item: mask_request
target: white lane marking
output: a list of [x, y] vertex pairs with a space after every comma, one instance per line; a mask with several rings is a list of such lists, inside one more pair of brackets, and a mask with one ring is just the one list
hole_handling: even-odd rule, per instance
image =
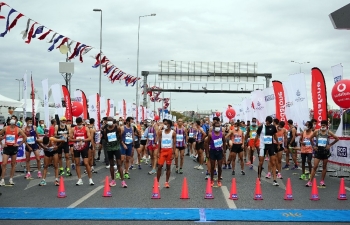
[[229, 191], [227, 187], [228, 186], [222, 186], [221, 189], [223, 193], [225, 200], [227, 204], [230, 209], [237, 209], [237, 207], [234, 202], [233, 200], [229, 199], [230, 195]]
[[349, 187], [345, 187], [346, 190], [349, 191], [350, 191], [350, 188]]
[[101, 185], [94, 189], [83, 197], [78, 200], [67, 207], [68, 208], [74, 208], [79, 205], [86, 200], [96, 193], [98, 191], [104, 187], [105, 186]]

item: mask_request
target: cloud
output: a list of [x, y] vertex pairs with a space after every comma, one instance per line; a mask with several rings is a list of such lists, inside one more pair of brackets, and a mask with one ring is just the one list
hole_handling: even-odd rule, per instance
[[[309, 75], [312, 67], [319, 67], [325, 75], [329, 94], [333, 84], [331, 66], [339, 63], [343, 63], [345, 79], [348, 77], [350, 65], [347, 61], [349, 45], [347, 31], [334, 30], [328, 17], [330, 13], [347, 4], [346, 0], [332, 1], [279, 1], [275, 0], [265, 1], [237, 1], [223, 0], [219, 1], [185, 0], [172, 1], [156, 0], [145, 1], [139, 0], [119, 2], [108, 0], [98, 2], [90, 0], [83, 1], [71, 1], [65, 0], [47, 3], [47, 1], [41, 0], [20, 3], [14, 0], [5, 0], [9, 5], [36, 21], [74, 40], [91, 45], [96, 48], [85, 55], [83, 64], [74, 59], [75, 69], [71, 85], [73, 90], [82, 88], [88, 96], [98, 92], [99, 70], [91, 68], [95, 61], [89, 56], [99, 53], [100, 14], [92, 11], [93, 8], [101, 8], [103, 12], [103, 51], [111, 61], [125, 72], [136, 75], [137, 32], [139, 16], [157, 13], [156, 17], [141, 18], [139, 71], [147, 70], [158, 71], [160, 60], [219, 62], [257, 62], [259, 73], [272, 73], [274, 80], [287, 80], [288, 75], [299, 72], [300, 66], [289, 61], [310, 62], [301, 66], [301, 70], [305, 73], [309, 92], [309, 107], [311, 107], [311, 79]], [[0, 76], [2, 80], [1, 94], [16, 99], [18, 98], [18, 82], [14, 79], [21, 78], [25, 71], [32, 74], [40, 96], [42, 79], [49, 78], [49, 84], [59, 83], [64, 84], [63, 78], [58, 72], [58, 62], [65, 61], [65, 56], [58, 51], [46, 52], [51, 44], [34, 39], [30, 45], [24, 43], [19, 33], [26, 27], [26, 19], [22, 18], [14, 29], [0, 40], [1, 58]], [[248, 94], [211, 94], [172, 93], [172, 110], [196, 110], [221, 109], [229, 103], [238, 104], [244, 96], [249, 98]], [[136, 96], [135, 87], [125, 87], [124, 82], [111, 84], [106, 77], [102, 77], [102, 95], [117, 101], [124, 99], [128, 102], [133, 102]], [[5, 20], [0, 20], [0, 33], [5, 29]], [[1, 14], [7, 16], [8, 8], [3, 7]], [[329, 103], [334, 106], [330, 94]], [[148, 79], [154, 83], [154, 76]], [[170, 93], [164, 93], [165, 97], [169, 97]], [[157, 103], [157, 109], [162, 104]], [[263, 79], [258, 82], [264, 84]]]

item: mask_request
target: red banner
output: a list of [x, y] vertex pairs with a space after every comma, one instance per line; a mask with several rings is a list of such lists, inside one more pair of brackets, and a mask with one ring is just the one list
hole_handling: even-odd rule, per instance
[[81, 90], [80, 89], [81, 93], [83, 106], [83, 118], [85, 119], [89, 119], [88, 116], [88, 112], [87, 99], [85, 93]]
[[65, 116], [67, 120], [73, 120], [72, 115], [72, 110], [70, 94], [67, 87], [64, 85], [62, 85], [62, 89], [65, 102], [66, 106]]
[[288, 123], [287, 121], [285, 105], [286, 105], [285, 96], [283, 86], [281, 82], [279, 81], [272, 81], [274, 93], [275, 95], [276, 114], [276, 118], [280, 121], [284, 121], [285, 123], [285, 128], [288, 129], [289, 129]]
[[126, 102], [123, 98], [123, 117], [125, 121], [126, 119]]
[[110, 111], [110, 99], [107, 99], [107, 107], [106, 116], [109, 117]]
[[324, 78], [322, 71], [318, 68], [314, 67], [311, 72], [312, 77], [311, 84], [312, 99], [313, 103], [314, 117], [317, 120], [316, 129], [319, 129], [321, 126], [321, 121], [323, 120], [327, 120], [327, 97], [326, 86]]
[[142, 121], [146, 120], [143, 118], [145, 117], [144, 112], [144, 106], [140, 106], [142, 107], [142, 119], [141, 117]]
[[[32, 117], [33, 125], [37, 124], [36, 123], [35, 105], [35, 98], [34, 85], [32, 77], [32, 74], [31, 76], [31, 90], [32, 106]], [[25, 117], [25, 114], [23, 119], [25, 119], [26, 115]]]
[[96, 102], [97, 106], [96, 104], [97, 114], [97, 125], [99, 131], [101, 127], [100, 126], [101, 119], [100, 108], [100, 97], [98, 93], [97, 92], [97, 97]]

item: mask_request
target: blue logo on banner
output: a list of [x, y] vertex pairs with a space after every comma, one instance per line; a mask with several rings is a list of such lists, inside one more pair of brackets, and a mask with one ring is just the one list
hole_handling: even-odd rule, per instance
[[339, 146], [337, 146], [337, 156], [340, 157], [347, 157], [347, 147]]

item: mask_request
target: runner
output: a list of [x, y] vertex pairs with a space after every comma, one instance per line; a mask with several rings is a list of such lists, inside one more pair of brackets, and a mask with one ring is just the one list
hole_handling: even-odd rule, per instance
[[[285, 150], [285, 146], [287, 146], [287, 132], [285, 128], [284, 129], [285, 123], [284, 121], [279, 121], [278, 119], [274, 119], [274, 125], [275, 125], [277, 129], [277, 133], [278, 143], [280, 145], [280, 149], [277, 148], [277, 144], [275, 140], [274, 139], [274, 144], [276, 155], [276, 162], [277, 176], [278, 179], [283, 179], [282, 174], [281, 176], [282, 168], [282, 158], [283, 150]], [[272, 165], [269, 163], [270, 169], [271, 167], [272, 169]], [[269, 177], [270, 179], [271, 177], [271, 172]], [[271, 169], [268, 171], [270, 172], [271, 170]]]
[[151, 162], [150, 167], [151, 165], [152, 169], [149, 173], [150, 175], [155, 174], [157, 173], [156, 169], [158, 154], [158, 147], [157, 145], [158, 141], [157, 136], [157, 132], [158, 128], [156, 123], [155, 122], [152, 126], [151, 121], [152, 120], [148, 120], [147, 123], [147, 128], [144, 133], [144, 136], [147, 137], [146, 147], [149, 152], [150, 158], [151, 158]]
[[160, 142], [158, 146], [159, 157], [158, 162], [157, 179], [159, 184], [160, 177], [161, 175], [164, 162], [166, 163], [166, 181], [164, 185], [164, 187], [169, 188], [170, 188], [169, 181], [171, 170], [171, 165], [172, 161], [174, 158], [176, 146], [175, 147], [176, 139], [176, 134], [172, 129], [171, 131], [172, 121], [170, 120], [165, 120], [163, 123], [163, 130], [158, 130], [158, 135]]
[[141, 126], [141, 132], [140, 145], [140, 149], [141, 153], [140, 153], [142, 157], [142, 162], [144, 159], [146, 166], [148, 163], [148, 161], [150, 157], [148, 154], [148, 152], [146, 148], [147, 138], [144, 134], [146, 129], [147, 129], [147, 121], [145, 121]]
[[[231, 168], [230, 157], [230, 152], [229, 154], [229, 158], [230, 159], [226, 160], [226, 151], [224, 151], [223, 154], [223, 169], [228, 169], [226, 168], [233, 169]], [[224, 129], [225, 135], [224, 133], [225, 137], [230, 133], [230, 126], [229, 124], [225, 124]], [[230, 139], [228, 138], [227, 137], [225, 141], [226, 149], [230, 149]]]
[[312, 129], [313, 127], [313, 123], [312, 125], [311, 121], [307, 121], [305, 124], [304, 132], [301, 134], [300, 141], [301, 150], [302, 166], [302, 173], [299, 179], [304, 180], [306, 180], [305, 165], [307, 160], [308, 165], [309, 169], [309, 175], [308, 179], [310, 179], [311, 175], [312, 167], [312, 162], [311, 164], [313, 153], [313, 149], [311, 145], [310, 139], [313, 133]]
[[214, 128], [210, 133], [209, 131], [208, 140], [206, 145], [206, 149], [209, 149], [209, 153], [210, 163], [212, 165], [210, 168], [211, 182], [211, 186], [215, 185], [214, 184], [214, 166], [217, 161], [218, 167], [218, 177], [217, 184], [220, 188], [222, 185], [221, 180], [222, 170], [223, 150], [227, 150], [224, 144], [225, 142], [225, 138], [219, 122], [215, 122], [214, 124]]
[[38, 140], [38, 135], [36, 131], [35, 132], [36, 128], [33, 124], [32, 118], [28, 117], [25, 119], [26, 125], [23, 129], [24, 133], [26, 134], [27, 138], [25, 145], [26, 166], [27, 174], [25, 175], [25, 179], [29, 179], [31, 178], [30, 169], [30, 160], [31, 154], [33, 151], [36, 160], [38, 172], [37, 171], [37, 176], [38, 178], [42, 178], [41, 170], [41, 166], [40, 153], [39, 148], [36, 142], [37, 138]]
[[[94, 173], [98, 173], [94, 170], [94, 166], [95, 164], [94, 159], [96, 152], [96, 144], [95, 140], [98, 139], [97, 137], [95, 136], [100, 134], [98, 133], [96, 133], [95, 123], [95, 119], [93, 118], [88, 119], [90, 120], [86, 120], [87, 127], [89, 128], [90, 133], [91, 141], [89, 144], [88, 158], [89, 164], [91, 168], [91, 172]], [[83, 172], [86, 173], [86, 171]]]
[[[278, 143], [277, 131], [276, 127], [272, 124], [273, 121], [271, 116], [267, 116], [265, 122], [266, 125], [262, 125], [258, 127], [258, 129], [256, 133], [255, 142], [253, 146], [256, 146], [256, 142], [259, 138], [260, 140], [260, 147], [258, 152], [259, 157], [258, 176], [259, 180], [261, 180], [261, 177], [262, 167], [266, 153], [270, 156], [271, 163], [271, 167], [273, 174], [273, 180], [274, 178], [273, 185], [275, 186], [279, 186], [279, 185], [276, 180], [276, 157], [275, 148], [273, 144], [273, 139], [275, 139], [276, 143]], [[281, 145], [277, 144], [277, 145], [277, 149], [279, 150]]]
[[[176, 128], [175, 127], [176, 135], [176, 142], [175, 161], [176, 168], [175, 172], [178, 173], [183, 174], [183, 168], [185, 149], [187, 137], [187, 131], [185, 127], [183, 125], [183, 121], [182, 119], [178, 119], [178, 124]], [[180, 156], [180, 168], [179, 170], [178, 160], [179, 154]]]
[[[101, 141], [104, 154], [104, 162], [106, 165], [106, 169], [109, 169], [110, 167], [108, 156], [106, 149], [106, 142], [107, 144], [106, 137], [105, 138], [104, 134], [102, 131], [101, 137]], [[103, 121], [101, 125], [101, 130], [104, 130], [105, 127], [107, 122], [107, 117], [103, 117]]]
[[188, 130], [188, 141], [187, 141], [189, 149], [190, 149], [190, 158], [194, 159], [195, 157], [195, 147], [196, 141], [195, 143], [195, 138], [197, 134], [197, 130], [196, 127], [193, 122], [192, 122], [189, 129]]
[[55, 135], [55, 130], [56, 124], [57, 124], [55, 119], [52, 119], [51, 122], [51, 126], [49, 128], [49, 137], [54, 137]]
[[[123, 188], [127, 188], [127, 185], [124, 179], [123, 172], [121, 164], [121, 145], [120, 141], [122, 138], [121, 131], [117, 124], [113, 122], [113, 118], [108, 116], [107, 121], [107, 127], [106, 125], [103, 131], [104, 135], [106, 138], [106, 149], [108, 156], [109, 161], [110, 159], [110, 167], [111, 181], [109, 185], [112, 186], [116, 186], [116, 182], [114, 178], [121, 179], [121, 185]], [[115, 177], [114, 162], [114, 158], [115, 158], [117, 165], [119, 177]]]
[[74, 143], [74, 155], [76, 170], [78, 178], [78, 180], [76, 184], [78, 186], [83, 185], [83, 182], [81, 178], [80, 159], [80, 157], [82, 157], [89, 179], [89, 183], [90, 185], [94, 185], [94, 181], [93, 183], [92, 178], [91, 169], [88, 160], [88, 147], [89, 147], [87, 143], [91, 140], [90, 133], [85, 126], [82, 125], [83, 121], [81, 117], [77, 117], [79, 118], [76, 118], [76, 123], [77, 125], [73, 128], [71, 128], [69, 141], [75, 142]]
[[129, 169], [133, 169], [134, 159], [134, 153], [135, 149], [137, 153], [137, 157], [138, 169], [142, 169], [141, 166], [141, 160], [142, 162], [141, 153], [141, 147], [140, 143], [141, 133], [135, 124], [132, 124], [132, 126], [134, 133], [134, 147], [132, 151], [131, 161], [131, 165]]
[[[5, 186], [5, 183], [4, 179], [6, 174], [6, 169], [9, 157], [10, 159], [11, 157], [11, 169], [9, 183], [10, 185], [14, 185], [13, 178], [15, 171], [17, 155], [18, 150], [18, 146], [22, 146], [26, 142], [27, 138], [25, 134], [21, 129], [16, 126], [16, 122], [15, 118], [10, 120], [10, 125], [7, 126], [3, 128], [0, 132], [0, 136], [2, 136], [0, 142], [4, 137], [5, 141], [5, 144], [3, 149], [2, 162], [1, 166], [2, 168], [2, 172], [1, 177], [0, 186]], [[22, 136], [22, 140], [20, 142], [19, 140], [19, 136]]]
[[131, 158], [132, 152], [134, 145], [134, 133], [133, 129], [131, 125], [134, 121], [132, 117], [127, 117], [126, 122], [124, 126], [121, 126], [121, 132], [122, 136], [121, 143], [121, 156], [122, 166], [124, 163], [124, 171], [125, 169], [124, 178], [126, 179], [130, 179], [129, 172], [129, 163]]
[[[47, 184], [46, 181], [47, 170], [52, 161], [54, 162], [55, 183], [55, 186], [59, 186], [58, 173], [58, 149], [63, 149], [61, 148], [64, 143], [66, 143], [66, 140], [60, 139], [59, 139], [52, 137], [44, 136], [43, 139], [37, 139], [36, 142], [40, 147], [44, 149], [44, 165], [43, 176], [41, 181], [38, 186], [44, 186]], [[59, 143], [59, 145], [56, 144]]]
[[[321, 123], [321, 128], [318, 130], [314, 131], [310, 138], [311, 144], [311, 145], [315, 151], [314, 165], [312, 169], [311, 176], [307, 184], [306, 183], [307, 188], [312, 186], [311, 180], [312, 181], [318, 168], [320, 160], [321, 162], [322, 160], [323, 168], [322, 173], [322, 177], [320, 183], [321, 186], [326, 186], [324, 181], [327, 171], [327, 167], [328, 159], [331, 155], [330, 151], [330, 147], [334, 145], [335, 143], [339, 141], [339, 138], [334, 134], [330, 131], [328, 129], [328, 124], [327, 120], [322, 120]], [[335, 140], [331, 143], [329, 143], [329, 137], [331, 137]], [[316, 138], [316, 144], [313, 139], [315, 136]]]
[[293, 120], [288, 120], [288, 124], [289, 128], [287, 135], [287, 139], [286, 154], [286, 163], [285, 167], [282, 167], [285, 169], [289, 169], [289, 162], [290, 155], [291, 153], [292, 157], [294, 163], [294, 167], [291, 170], [296, 169], [298, 168], [297, 159], [297, 151], [296, 151], [292, 148], [296, 147], [296, 143], [295, 140], [297, 132], [297, 131], [293, 124]]
[[42, 136], [45, 136], [45, 127], [46, 129], [44, 122], [44, 120], [40, 120], [39, 122], [39, 126], [37, 127], [36, 131], [38, 135], [39, 139], [44, 137]]
[[243, 151], [244, 147], [245, 139], [243, 132], [239, 127], [240, 124], [237, 121], [234, 126], [234, 130], [230, 130], [230, 132], [226, 135], [225, 139], [228, 138], [230, 138], [232, 142], [232, 148], [231, 146], [230, 156], [229, 156], [232, 161], [232, 175], [235, 175], [235, 166], [236, 156], [238, 153], [239, 161], [240, 159], [241, 170], [241, 175], [245, 175], [244, 168], [243, 155]]
[[57, 150], [58, 154], [59, 166], [59, 175], [63, 176], [65, 174], [63, 166], [62, 157], [62, 150], [63, 152], [65, 157], [66, 163], [66, 170], [67, 176], [72, 176], [70, 169], [70, 161], [69, 152], [70, 154], [68, 141], [70, 126], [69, 128], [66, 124], [67, 119], [65, 117], [61, 117], [60, 120], [60, 125], [56, 125], [55, 127], [55, 131], [56, 137], [62, 140], [65, 140], [64, 144], [60, 145], [60, 149]]
[[[252, 118], [251, 124], [247, 129], [247, 131], [245, 137], [248, 141], [248, 145], [249, 157], [250, 163], [248, 162], [247, 164], [249, 165], [250, 169], [253, 169], [254, 151], [255, 149], [259, 149], [260, 143], [260, 139], [255, 140], [257, 130], [258, 128], [256, 118]], [[259, 152], [258, 153], [259, 155]]]
[[[196, 121], [197, 136], [196, 137], [196, 148], [198, 155], [198, 159], [199, 165], [194, 167], [194, 169], [202, 170], [204, 169], [203, 166], [204, 156], [203, 152], [204, 148], [204, 142], [206, 135], [205, 131], [203, 129], [200, 125], [200, 121]], [[209, 128], [208, 129], [209, 131]]]

